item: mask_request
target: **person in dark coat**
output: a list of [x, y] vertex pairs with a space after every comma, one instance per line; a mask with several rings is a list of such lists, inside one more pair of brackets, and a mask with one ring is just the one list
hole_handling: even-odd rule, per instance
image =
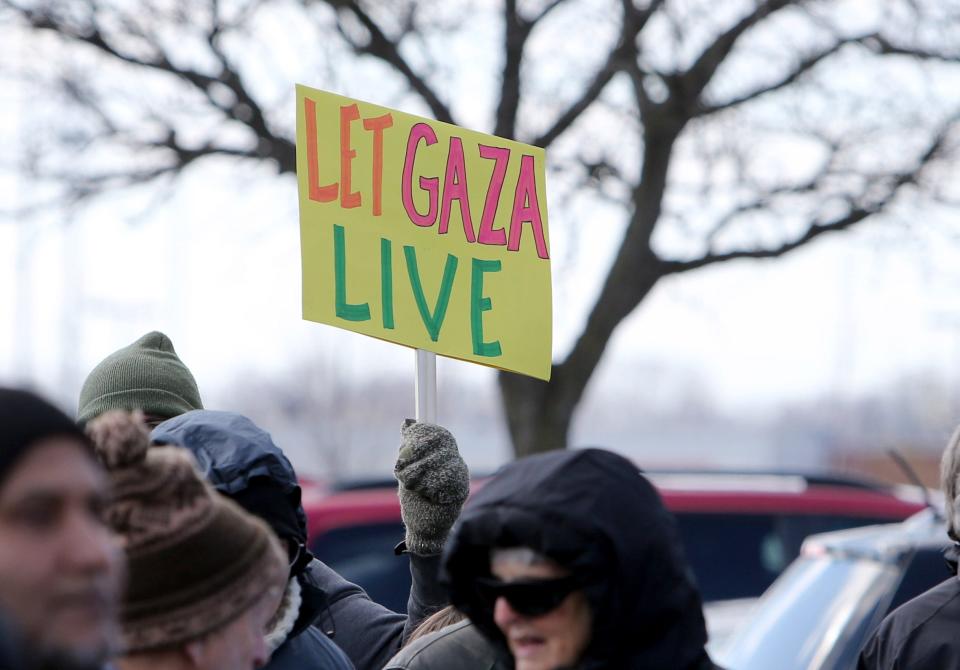
[[685, 559], [673, 516], [666, 510], [656, 490], [626, 458], [600, 449], [558, 451], [526, 458], [507, 465], [470, 499], [453, 529], [443, 554], [442, 577], [449, 585], [451, 603], [466, 614], [481, 633], [497, 647], [509, 651], [517, 670], [593, 669], [642, 670], [709, 670], [715, 668], [704, 648], [707, 638], [700, 598]]
[[437, 582], [440, 549], [469, 491], [469, 475], [450, 434], [436, 425], [412, 423], [404, 427], [397, 469], [412, 579], [407, 615], [396, 613], [372, 601], [361, 588], [351, 583], [311, 555], [306, 546], [306, 518], [299, 499], [301, 493], [293, 467], [268, 434], [239, 414], [197, 409], [157, 425], [151, 436], [153, 443], [181, 445], [192, 451], [206, 477], [215, 488], [267, 522], [290, 549], [291, 574], [285, 610], [269, 636], [276, 648], [267, 670], [290, 670], [310, 667], [341, 668], [326, 657], [319, 663], [316, 656], [342, 650], [358, 670], [379, 670], [397, 651], [420, 621], [448, 603], [445, 590]]
[[941, 484], [943, 492], [948, 534], [954, 545], [946, 551], [947, 563], [954, 574], [938, 585], [909, 601], [887, 615], [865, 644], [858, 659], [858, 670], [942, 670], [946, 668], [960, 668], [960, 636], [956, 635], [960, 627], [960, 579], [957, 575], [958, 556], [960, 556], [960, 439], [959, 427], [948, 443], [941, 460]]
[[[152, 428], [165, 424], [158, 440], [169, 439], [190, 449], [205, 466], [212, 485], [267, 521], [290, 549], [291, 581], [283, 616], [276, 621], [270, 640], [277, 648], [268, 667], [273, 670], [300, 666], [302, 653], [310, 665], [319, 661], [303, 649], [308, 647], [321, 655], [324, 667], [339, 668], [345, 659], [334, 660], [326, 654], [342, 649], [359, 670], [378, 670], [399, 648], [421, 619], [446, 605], [446, 594], [436, 580], [442, 544], [469, 491], [469, 475], [451, 435], [441, 428], [423, 423], [405, 427], [396, 470], [413, 581], [407, 617], [373, 603], [361, 588], [346, 581], [305, 551], [306, 525], [293, 468], [266, 434], [240, 415], [204, 414], [181, 418], [204, 408], [195, 380], [166, 335], [155, 330], [104, 358], [87, 376], [79, 398], [78, 421], [82, 426], [111, 409], [142, 410], [146, 424]], [[210, 425], [203, 422], [219, 415]], [[328, 633], [337, 644], [329, 645]]]
[[19, 637], [21, 649], [31, 668], [98, 669], [119, 644], [118, 611], [123, 573], [123, 554], [100, 513], [110, 496], [109, 483], [88, 439], [66, 414], [30, 392], [0, 388], [0, 609]]

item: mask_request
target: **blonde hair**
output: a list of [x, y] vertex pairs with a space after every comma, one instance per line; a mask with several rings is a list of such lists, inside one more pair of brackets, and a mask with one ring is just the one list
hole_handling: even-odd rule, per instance
[[945, 509], [948, 535], [955, 541], [960, 541], [960, 535], [957, 528], [957, 522], [960, 517], [960, 509], [958, 509], [958, 489], [960, 489], [960, 426], [954, 432], [944, 451], [941, 462], [941, 486], [945, 499]]
[[447, 606], [434, 613], [422, 621], [414, 630], [406, 641], [403, 646], [407, 646], [416, 640], [429, 634], [459, 622], [466, 618], [464, 614], [451, 605]]
[[516, 562], [527, 566], [547, 564], [554, 564], [554, 561], [540, 553], [528, 547], [520, 546], [516, 547], [495, 547], [490, 550], [490, 559], [491, 565], [500, 562]]

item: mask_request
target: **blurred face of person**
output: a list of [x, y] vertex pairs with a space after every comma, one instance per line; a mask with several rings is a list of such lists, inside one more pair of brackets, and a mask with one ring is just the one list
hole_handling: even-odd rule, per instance
[[[505, 637], [515, 661], [516, 670], [552, 670], [575, 667], [590, 640], [592, 620], [589, 604], [582, 590], [577, 590], [565, 596], [557, 606], [543, 614], [529, 615], [518, 612], [510, 602], [510, 596], [496, 598], [494, 606], [494, 621]], [[533, 564], [515, 559], [494, 557], [491, 566], [492, 575], [504, 584], [562, 579], [569, 576], [569, 572], [553, 562], [538, 562]]]
[[276, 589], [269, 592], [237, 618], [222, 628], [198, 641], [188, 643], [186, 651], [192, 662], [192, 666], [198, 670], [253, 670], [266, 664], [270, 660], [265, 638], [267, 625], [279, 607], [282, 596], [282, 589]]
[[0, 604], [24, 636], [31, 649], [42, 656], [58, 659], [64, 667], [99, 664], [113, 652], [118, 632], [116, 616], [123, 570], [121, 549], [102, 518], [108, 487], [104, 474], [75, 438], [50, 437], [31, 447], [0, 482]]
[[168, 420], [171, 417], [162, 417], [157, 415], [151, 414], [144, 414], [143, 421], [146, 426], [148, 430], [152, 430], [162, 423]]

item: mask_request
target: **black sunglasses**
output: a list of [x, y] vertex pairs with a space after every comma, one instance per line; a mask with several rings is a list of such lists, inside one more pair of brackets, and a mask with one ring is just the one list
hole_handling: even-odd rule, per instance
[[476, 590], [480, 598], [487, 607], [492, 610], [498, 598], [504, 597], [513, 610], [524, 616], [535, 617], [548, 613], [558, 607], [569, 594], [582, 587], [582, 581], [572, 576], [547, 580], [504, 581], [494, 578], [483, 577], [476, 580]]

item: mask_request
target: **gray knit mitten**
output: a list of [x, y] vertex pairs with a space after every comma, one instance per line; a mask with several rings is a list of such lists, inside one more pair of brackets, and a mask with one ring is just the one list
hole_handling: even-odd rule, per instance
[[441, 551], [449, 531], [456, 520], [469, 492], [469, 471], [458, 451], [456, 440], [450, 432], [437, 425], [417, 422], [407, 419], [402, 430], [401, 445], [394, 472], [399, 484], [399, 496], [403, 521], [406, 528], [406, 544], [409, 551], [422, 555], [436, 554]]

